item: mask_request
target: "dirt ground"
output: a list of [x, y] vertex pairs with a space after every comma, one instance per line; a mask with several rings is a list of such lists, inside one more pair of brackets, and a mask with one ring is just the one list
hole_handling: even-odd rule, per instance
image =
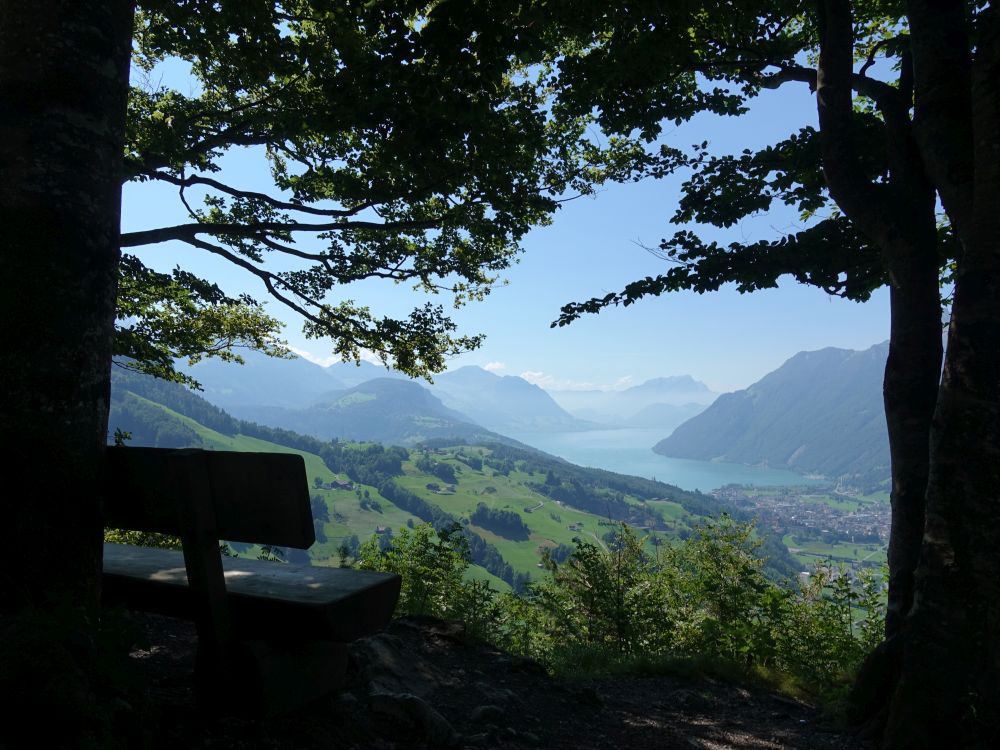
[[133, 654], [148, 680], [156, 730], [148, 734], [145, 743], [154, 748], [276, 748], [300, 750], [311, 748], [393, 750], [405, 748], [506, 748], [663, 750], [667, 748], [746, 749], [794, 748], [823, 750], [867, 747], [850, 734], [827, 725], [814, 708], [776, 694], [705, 679], [689, 680], [671, 677], [612, 678], [570, 683], [551, 678], [536, 663], [468, 642], [458, 624], [427, 620], [396, 620], [386, 631], [352, 645], [346, 689], [294, 714], [271, 720], [205, 719], [195, 710], [193, 677], [194, 631], [190, 623], [148, 615], [142, 619], [150, 647]]

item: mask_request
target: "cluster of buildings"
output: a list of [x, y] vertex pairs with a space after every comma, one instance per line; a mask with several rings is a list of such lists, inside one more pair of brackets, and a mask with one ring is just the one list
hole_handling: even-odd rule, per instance
[[[724, 498], [737, 507], [749, 511], [758, 517], [760, 525], [785, 534], [790, 533], [800, 538], [818, 539], [828, 544], [845, 543], [888, 543], [890, 523], [890, 505], [886, 502], [861, 502], [854, 496], [818, 492], [810, 489], [796, 488], [769, 489], [765, 492], [753, 487], [730, 485], [712, 492], [718, 497]], [[838, 500], [848, 501], [853, 508], [838, 507]]]

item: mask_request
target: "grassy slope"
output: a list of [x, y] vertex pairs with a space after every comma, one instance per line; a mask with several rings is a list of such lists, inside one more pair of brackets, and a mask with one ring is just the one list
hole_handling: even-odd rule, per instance
[[[517, 511], [531, 531], [529, 539], [520, 541], [508, 539], [473, 524], [471, 528], [499, 549], [504, 558], [517, 570], [528, 572], [537, 571], [543, 549], [571, 543], [577, 537], [594, 542], [609, 530], [606, 519], [559, 503], [530, 489], [526, 483], [544, 483], [545, 474], [533, 475], [515, 471], [508, 476], [500, 475], [485, 465], [482, 470], [474, 470], [454, 457], [460, 450], [444, 449], [435, 453], [434, 460], [453, 465], [459, 480], [454, 494], [440, 494], [427, 489], [427, 483], [443, 484], [440, 480], [422, 473], [410, 462], [404, 463], [405, 476], [396, 478], [398, 484], [457, 517], [469, 517], [480, 502], [494, 509]], [[684, 520], [688, 515], [678, 504], [667, 501], [653, 503], [664, 510], [664, 517], [669, 520]], [[474, 451], [466, 446], [459, 449], [467, 454]], [[478, 449], [480, 456], [486, 449]], [[496, 492], [487, 491], [492, 486]]]
[[[310, 495], [318, 495], [326, 501], [332, 522], [324, 524], [324, 531], [329, 540], [324, 543], [315, 543], [309, 552], [315, 563], [338, 564], [337, 550], [346, 537], [356, 534], [362, 541], [372, 535], [378, 526], [386, 526], [396, 529], [403, 527], [412, 516], [381, 496], [374, 487], [358, 486], [362, 490], [368, 489], [371, 499], [378, 501], [383, 509], [381, 513], [371, 510], [362, 510], [354, 490], [326, 490], [311, 488]], [[329, 470], [320, 456], [244, 435], [229, 436], [210, 429], [189, 418], [153, 402], [149, 402], [196, 431], [207, 449], [258, 452], [294, 453], [303, 456], [309, 480], [318, 477], [324, 482], [329, 483], [339, 477]], [[483, 569], [483, 575], [490, 575]]]
[[[455, 466], [458, 482], [454, 494], [439, 494], [427, 489], [429, 483], [443, 484], [439, 478], [420, 472], [411, 460], [404, 463], [404, 476], [394, 478], [398, 484], [459, 518], [468, 517], [480, 502], [493, 508], [513, 510], [523, 518], [531, 533], [528, 540], [510, 540], [475, 525], [469, 527], [497, 547], [503, 556], [516, 570], [537, 575], [543, 549], [571, 543], [576, 537], [599, 544], [601, 536], [609, 530], [607, 519], [563, 505], [532, 490], [525, 483], [542, 483], [546, 476], [515, 471], [504, 477], [486, 466], [476, 471], [456, 458], [458, 452], [486, 454], [488, 449], [463, 446], [459, 448], [434, 451], [434, 459]], [[378, 527], [390, 527], [394, 532], [406, 526], [409, 519], [418, 520], [379, 494], [374, 486], [357, 485], [356, 489], [365, 491], [382, 506], [382, 512], [361, 509], [355, 490], [326, 490], [311, 488], [310, 493], [326, 500], [331, 520], [323, 529], [328, 541], [315, 544], [309, 551], [314, 563], [337, 565], [338, 550], [344, 539], [355, 533], [363, 541], [372, 535]], [[327, 484], [337, 477], [317, 455], [244, 435], [229, 436], [203, 426], [196, 421], [151, 401], [147, 402], [196, 431], [207, 449], [291, 453], [302, 454], [310, 482], [317, 477]], [[676, 530], [687, 527], [688, 513], [676, 503], [669, 501], [651, 501], [663, 514], [665, 520]], [[491, 581], [498, 588], [506, 588], [506, 584], [477, 566], [473, 566], [469, 577]]]
[[830, 560], [838, 562], [849, 562], [853, 563], [864, 562], [868, 564], [877, 565], [885, 561], [886, 553], [886, 547], [882, 544], [842, 542], [835, 544], [830, 544], [814, 540], [797, 540], [794, 535], [789, 534], [783, 538], [783, 542], [792, 552], [793, 556], [803, 564], [805, 570], [810, 569], [815, 563]]

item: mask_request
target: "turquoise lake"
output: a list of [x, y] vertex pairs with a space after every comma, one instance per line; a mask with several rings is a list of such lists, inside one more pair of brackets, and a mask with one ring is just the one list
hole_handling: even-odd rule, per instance
[[705, 492], [731, 483], [764, 486], [812, 485], [818, 481], [787, 470], [730, 463], [663, 457], [652, 452], [651, 447], [666, 436], [663, 430], [653, 429], [628, 428], [577, 432], [539, 433], [506, 433], [510, 437], [576, 464], [647, 478], [654, 478], [690, 491], [699, 490]]

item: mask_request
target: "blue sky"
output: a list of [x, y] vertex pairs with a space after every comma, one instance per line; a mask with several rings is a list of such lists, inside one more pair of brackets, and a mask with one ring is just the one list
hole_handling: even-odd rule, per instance
[[[679, 197], [679, 178], [606, 187], [598, 195], [564, 203], [550, 227], [538, 228], [527, 236], [520, 262], [504, 274], [509, 283], [496, 289], [486, 300], [453, 312], [462, 333], [486, 333], [484, 347], [451, 360], [451, 368], [474, 363], [501, 374], [520, 375], [547, 388], [621, 387], [659, 376], [690, 374], [719, 392], [746, 387], [799, 351], [827, 347], [866, 348], [889, 337], [888, 293], [881, 289], [866, 305], [845, 301], [787, 279], [778, 289], [740, 296], [732, 287], [713, 294], [676, 293], [581, 319], [567, 328], [549, 329], [562, 304], [618, 290], [631, 280], [660, 272], [665, 265], [639, 245], [653, 246], [675, 230], [667, 224]], [[707, 139], [713, 151], [724, 154], [771, 143], [816, 120], [814, 99], [804, 86], [765, 93], [743, 118], [703, 117], [665, 133], [663, 141], [682, 147]], [[229, 264], [176, 242], [135, 251], [148, 264], [164, 270], [178, 264], [215, 281], [230, 294], [246, 291], [261, 299], [266, 297], [257, 280]], [[124, 232], [183, 222], [187, 219], [173, 188], [145, 184], [126, 186], [123, 202]], [[373, 281], [353, 286], [346, 295], [382, 314], [403, 315], [423, 299], [405, 286]], [[704, 238], [721, 240], [774, 238], [799, 221], [794, 212], [781, 209], [757, 216], [727, 231], [695, 227]], [[265, 189], [269, 181], [260, 159], [245, 151], [235, 151], [225, 159], [224, 181], [249, 189]], [[288, 324], [283, 334], [291, 346], [316, 361], [328, 361], [331, 347], [327, 342], [303, 338], [300, 321], [275, 301], [267, 309]]]

